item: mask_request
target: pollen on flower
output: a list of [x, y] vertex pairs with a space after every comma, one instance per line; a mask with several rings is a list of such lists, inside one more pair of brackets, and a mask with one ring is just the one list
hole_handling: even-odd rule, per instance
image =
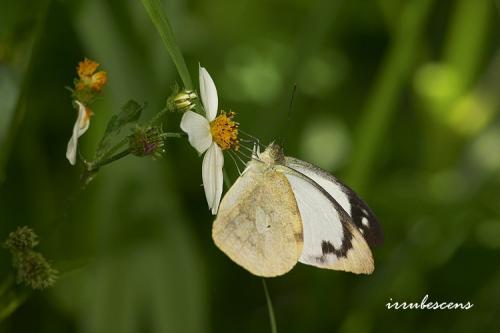
[[235, 113], [233, 112], [229, 112], [227, 113], [223, 112], [213, 120], [210, 124], [210, 128], [213, 139], [222, 150], [226, 150], [230, 149], [239, 150], [238, 127], [240, 125], [233, 120]]

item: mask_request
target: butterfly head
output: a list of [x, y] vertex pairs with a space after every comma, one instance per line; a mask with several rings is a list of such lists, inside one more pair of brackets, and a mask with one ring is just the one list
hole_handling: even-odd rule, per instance
[[273, 142], [268, 145], [264, 151], [258, 155], [258, 159], [267, 164], [283, 164], [285, 160], [284, 152], [283, 151], [282, 147], [278, 144], [274, 142]]

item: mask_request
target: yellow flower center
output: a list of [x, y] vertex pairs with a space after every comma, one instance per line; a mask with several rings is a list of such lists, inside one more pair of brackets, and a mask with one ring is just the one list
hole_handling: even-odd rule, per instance
[[219, 116], [214, 119], [210, 124], [210, 129], [213, 139], [218, 145], [222, 150], [232, 149], [239, 150], [238, 129], [239, 124], [232, 120], [235, 114], [234, 112], [227, 112], [229, 113], [222, 112]]

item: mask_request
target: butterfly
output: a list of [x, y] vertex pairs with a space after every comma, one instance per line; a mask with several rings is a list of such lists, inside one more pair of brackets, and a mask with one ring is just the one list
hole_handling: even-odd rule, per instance
[[376, 217], [367, 205], [354, 191], [327, 172], [307, 162], [284, 155], [282, 147], [276, 143], [272, 143], [261, 153], [257, 145], [243, 172], [222, 199], [217, 216], [212, 226], [212, 236], [216, 245], [235, 262], [256, 276], [270, 277], [279, 276], [288, 272], [299, 262], [321, 268], [345, 271], [361, 274], [370, 274], [375, 270], [371, 247], [381, 244], [383, 240], [382, 230]]

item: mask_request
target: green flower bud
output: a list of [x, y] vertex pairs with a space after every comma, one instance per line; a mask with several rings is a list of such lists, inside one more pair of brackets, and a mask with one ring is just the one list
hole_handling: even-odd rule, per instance
[[157, 126], [142, 128], [144, 127], [136, 127], [133, 134], [129, 138], [129, 147], [131, 154], [139, 157], [150, 156], [155, 158], [159, 158], [165, 152], [164, 147], [164, 138], [165, 136], [161, 128]]
[[169, 110], [173, 112], [175, 111], [183, 113], [192, 110], [196, 105], [197, 96], [195, 92], [191, 90], [182, 90], [181, 92], [175, 93], [167, 100], [167, 106]]

